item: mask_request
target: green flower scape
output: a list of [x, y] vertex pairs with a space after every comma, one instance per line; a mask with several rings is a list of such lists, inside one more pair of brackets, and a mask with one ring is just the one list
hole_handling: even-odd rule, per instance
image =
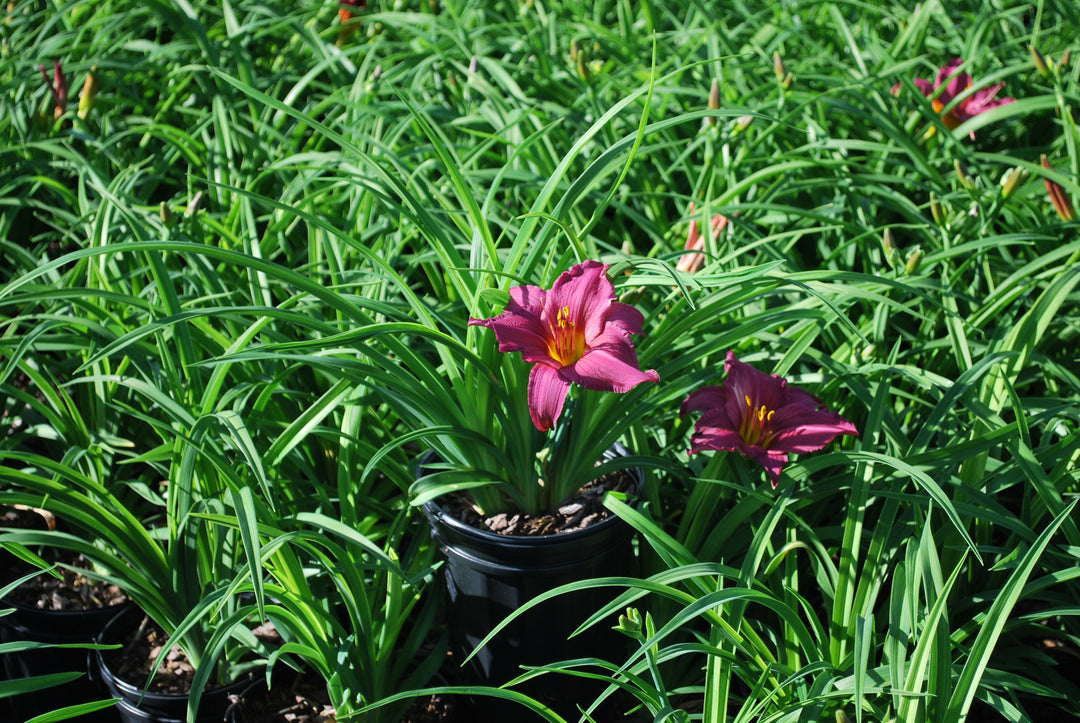
[[[962, 723], [1080, 721], [1080, 242], [1074, 208], [1080, 189], [1078, 15], [1068, 3], [955, 2], [763, 3], [399, 0], [332, 2], [10, 0], [0, 10], [0, 501], [4, 512], [46, 509], [56, 528], [2, 527], [0, 546], [24, 566], [0, 586], [85, 558], [88, 578], [113, 584], [166, 631], [196, 668], [189, 722], [205, 689], [249, 672], [302, 668], [325, 690], [339, 721], [401, 723], [416, 700], [465, 694], [449, 671], [442, 557], [420, 508], [451, 496], [483, 515], [551, 514], [584, 485], [626, 467], [642, 471], [641, 496], [607, 493], [602, 505], [635, 533], [635, 575], [575, 581], [546, 595], [609, 587], [611, 604], [581, 611], [572, 625], [618, 630], [627, 645], [508, 674], [519, 679], [478, 693], [506, 698], [529, 720], [568, 720], [521, 689], [523, 679], [577, 676], [602, 680], [595, 699], [569, 701], [581, 721]], [[69, 677], [0, 684], [0, 697]], [[278, 646], [251, 634], [269, 621], [282, 637]], [[56, 721], [111, 702], [103, 700], [44, 719]]]

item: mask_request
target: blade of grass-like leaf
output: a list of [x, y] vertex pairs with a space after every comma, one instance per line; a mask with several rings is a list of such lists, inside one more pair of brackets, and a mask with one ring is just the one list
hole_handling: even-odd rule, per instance
[[[927, 614], [922, 624], [922, 631], [917, 637], [916, 647], [907, 663], [907, 676], [904, 682], [903, 690], [917, 695], [904, 695], [897, 711], [897, 720], [914, 720], [914, 711], [921, 699], [917, 694], [923, 690], [923, 681], [927, 677], [939, 636], [947, 632], [942, 629], [940, 622], [946, 610], [950, 593], [965, 565], [957, 564], [950, 576], [937, 593], [937, 597]], [[912, 596], [917, 595], [917, 589], [908, 588], [908, 605], [917, 604], [918, 600]]]
[[23, 693], [34, 692], [69, 683], [85, 675], [84, 673], [74, 671], [70, 672], [53, 673], [24, 678], [17, 678], [0, 681], [0, 699]]
[[120, 699], [114, 698], [106, 700], [91, 702], [60, 708], [54, 711], [31, 718], [25, 723], [51, 723], [68, 720], [94, 712], [114, 707]]
[[877, 462], [885, 466], [890, 467], [912, 479], [941, 508], [976, 558], [981, 562], [982, 558], [975, 544], [971, 539], [952, 503], [938, 484], [926, 474], [897, 458], [888, 455], [860, 450], [845, 451], [839, 453], [851, 459]]
[[1056, 516], [1026, 552], [1011, 574], [992, 604], [974, 642], [969, 649], [960, 675], [953, 685], [953, 692], [941, 719], [943, 723], [959, 723], [965, 719], [977, 692], [980, 680], [987, 667], [999, 637], [1014, 607], [1021, 598], [1026, 583], [1035, 566], [1060, 526], [1071, 514], [1078, 503], [1074, 500]]
[[242, 487], [238, 489], [230, 488], [229, 495], [232, 501], [232, 508], [236, 517], [255, 599], [260, 620], [265, 619], [263, 583], [262, 554], [258, 526], [259, 515], [251, 487]]

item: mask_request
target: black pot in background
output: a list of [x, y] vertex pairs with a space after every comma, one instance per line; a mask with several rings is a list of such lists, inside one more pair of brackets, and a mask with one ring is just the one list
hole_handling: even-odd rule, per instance
[[[86, 649], [50, 648], [9, 653], [1, 657], [8, 679], [71, 671], [83, 672], [83, 677], [64, 685], [9, 698], [11, 721], [23, 721], [58, 708], [107, 699], [108, 695], [88, 678], [88, 657]], [[0, 601], [0, 608], [9, 608], [15, 611], [0, 618], [0, 642], [25, 640], [54, 644], [77, 643], [92, 643], [108, 622], [129, 605], [97, 608], [82, 611], [74, 610], [55, 611], [39, 609], [8, 600]], [[78, 723], [118, 723], [117, 713], [110, 708], [69, 719]]]
[[[615, 516], [583, 529], [555, 535], [531, 536], [501, 535], [469, 526], [446, 513], [432, 500], [421, 507], [445, 558], [444, 577], [448, 599], [448, 624], [454, 653], [464, 659], [500, 621], [538, 595], [566, 583], [598, 577], [634, 575], [633, 529]], [[588, 588], [545, 601], [519, 617], [479, 651], [462, 671], [466, 684], [501, 685], [522, 673], [520, 665], [542, 665], [580, 657], [599, 657], [620, 662], [628, 644], [626, 638], [610, 629], [613, 624], [601, 623], [568, 640], [570, 633], [590, 614], [611, 601], [619, 591], [613, 588]], [[577, 716], [576, 704], [589, 705], [605, 686], [565, 674], [549, 673], [516, 688], [565, 715]], [[472, 706], [492, 720], [503, 719], [490, 716], [521, 716], [525, 708], [493, 698], [474, 698]], [[643, 477], [640, 469], [628, 469], [640, 491]], [[621, 447], [608, 452], [607, 458], [627, 454]]]
[[[118, 678], [109, 665], [109, 650], [94, 650], [92, 675], [99, 678], [109, 696], [121, 698], [115, 706], [123, 723], [185, 723], [189, 695], [143, 693], [142, 681], [136, 684]], [[201, 697], [195, 723], [220, 723], [224, 720], [229, 703], [228, 695], [240, 692], [252, 682], [246, 678], [225, 686], [205, 691]], [[104, 628], [96, 641], [102, 644], [124, 644], [142, 620], [144, 613], [135, 606], [118, 613]]]

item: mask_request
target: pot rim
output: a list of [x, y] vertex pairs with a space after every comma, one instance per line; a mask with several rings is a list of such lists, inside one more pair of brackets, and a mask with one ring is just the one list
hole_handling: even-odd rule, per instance
[[[153, 702], [162, 703], [177, 702], [187, 700], [191, 693], [159, 693], [146, 690], [144, 686], [138, 686], [123, 678], [109, 666], [105, 654], [112, 650], [93, 649], [92, 653], [97, 667], [97, 674], [103, 678], [108, 677], [123, 694]], [[134, 605], [124, 610], [120, 611], [107, 623], [96, 637], [95, 642], [99, 644], [112, 644], [123, 640], [111, 641], [106, 639], [108, 633], [122, 629], [125, 622], [122, 618], [133, 613], [146, 616], [146, 612]], [[203, 689], [203, 697], [220, 691], [231, 692], [247, 686], [252, 682], [245, 677], [217, 687]]]
[[[537, 535], [502, 534], [483, 528], [474, 527], [446, 512], [438, 503], [437, 498], [423, 503], [420, 507], [431, 524], [439, 523], [453, 531], [480, 541], [511, 547], [527, 547], [560, 545], [577, 541], [589, 537], [623, 521], [613, 513], [598, 522], [574, 530]], [[644, 482], [643, 470], [639, 467], [627, 467], [624, 471], [633, 478], [635, 483], [635, 493], [631, 498], [632, 504], [640, 500]], [[615, 442], [603, 456], [604, 461], [629, 455], [628, 449], [619, 442]], [[436, 456], [435, 451], [430, 449], [421, 454], [416, 476], [420, 477], [426, 461]]]

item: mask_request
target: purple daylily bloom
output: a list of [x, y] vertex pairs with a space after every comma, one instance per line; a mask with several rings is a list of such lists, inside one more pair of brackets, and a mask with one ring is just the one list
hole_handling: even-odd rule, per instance
[[[925, 79], [918, 78], [913, 81], [925, 97], [931, 98], [932, 107], [939, 114], [956, 98], [968, 90], [973, 84], [972, 76], [966, 72], [957, 72], [964, 60], [957, 58], [940, 68], [933, 83]], [[951, 131], [962, 123], [985, 111], [1015, 101], [1008, 97], [996, 98], [997, 93], [1005, 86], [1002, 82], [978, 90], [968, 95], [941, 117], [944, 123]], [[894, 86], [894, 91], [898, 91], [900, 86]], [[974, 140], [974, 131], [969, 135]]]
[[643, 315], [635, 307], [616, 301], [614, 289], [606, 275], [608, 266], [591, 259], [574, 266], [559, 276], [549, 291], [529, 284], [510, 288], [510, 301], [501, 315], [485, 319], [470, 318], [469, 325], [481, 325], [494, 330], [502, 352], [520, 351], [524, 361], [532, 364], [527, 391], [531, 417], [536, 427], [542, 431], [550, 430], [560, 415], [571, 383], [590, 389], [623, 393], [643, 382], [660, 380], [655, 370], [641, 372], [631, 336], [642, 333]]
[[840, 434], [858, 435], [855, 426], [836, 413], [828, 411], [817, 397], [797, 387], [789, 386], [787, 381], [776, 375], [768, 375], [739, 360], [729, 350], [725, 363], [726, 378], [722, 386], [708, 386], [692, 392], [682, 404], [682, 413], [703, 411], [691, 439], [691, 454], [709, 449], [737, 452], [758, 463], [765, 469], [773, 487], [777, 486], [783, 466], [787, 463], [789, 454], [811, 452], [821, 449]]

